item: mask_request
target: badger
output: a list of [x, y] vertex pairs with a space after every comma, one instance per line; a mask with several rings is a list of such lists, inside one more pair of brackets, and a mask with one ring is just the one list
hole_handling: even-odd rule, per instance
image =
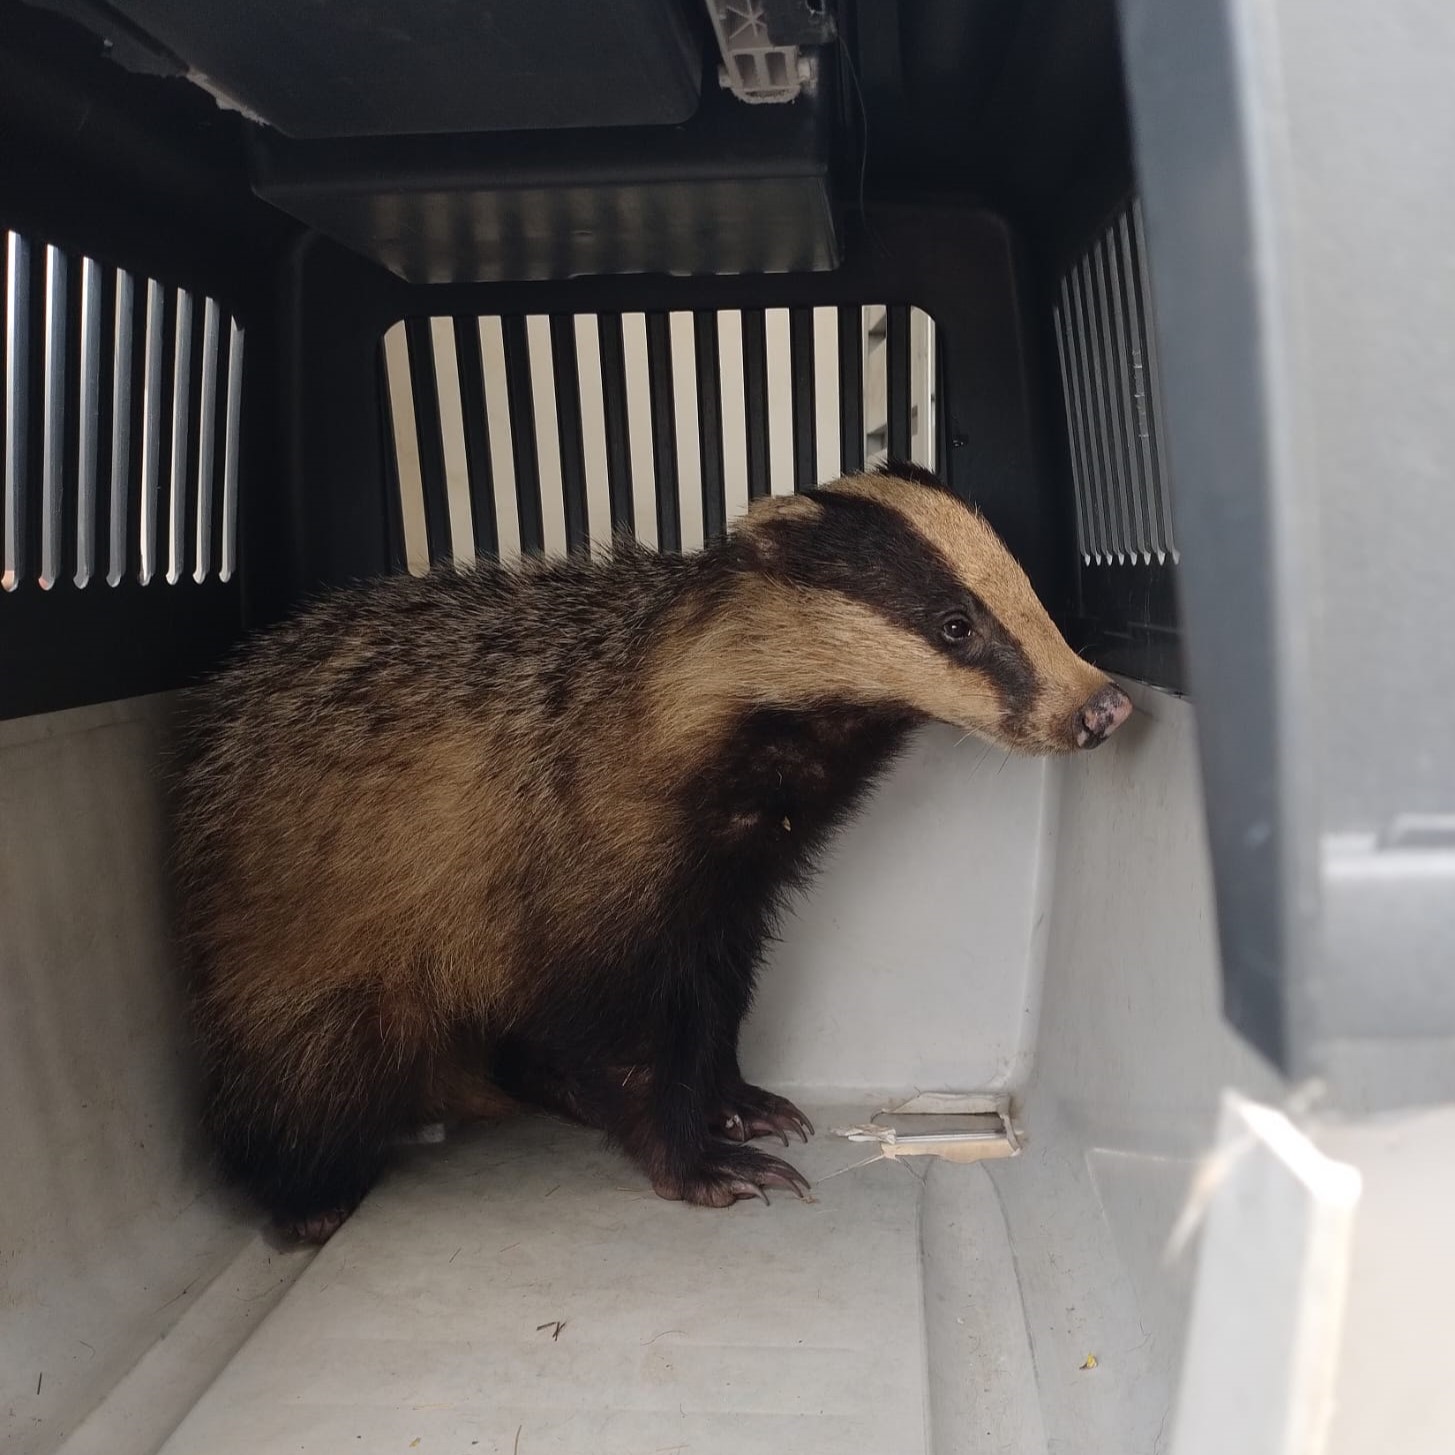
[[1097, 746], [1132, 712], [1128, 696], [1064, 642], [1023, 572], [983, 518], [923, 471], [902, 466], [755, 503], [729, 536], [692, 555], [658, 554], [622, 540], [608, 554], [388, 578], [337, 590], [254, 642], [197, 694], [176, 824], [180, 927], [205, 1078], [205, 1121], [224, 1166], [296, 1237], [322, 1241], [360, 1203], [397, 1143], [417, 1128], [539, 1108], [600, 1130], [636, 1164], [660, 1196], [719, 1209], [774, 1188], [807, 1191], [799, 1171], [751, 1142], [813, 1132], [794, 1104], [743, 1079], [737, 1043], [761, 957], [788, 895], [804, 884], [827, 841], [920, 724], [938, 720], [1012, 750], [1044, 755]]

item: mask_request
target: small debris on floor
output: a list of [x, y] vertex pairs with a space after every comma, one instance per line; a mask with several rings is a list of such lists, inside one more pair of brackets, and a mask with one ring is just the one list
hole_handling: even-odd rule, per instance
[[1096, 1354], [1088, 1354], [1086, 1359], [1079, 1368], [1084, 1371], [1087, 1370], [1095, 1370], [1098, 1366], [1098, 1362]]
[[566, 1320], [549, 1320], [544, 1323], [538, 1325], [536, 1331], [541, 1332], [549, 1329], [553, 1329], [552, 1342], [558, 1341], [561, 1333], [566, 1326]]
[[412, 1449], [417, 1448], [421, 1443], [422, 1437], [417, 1437], [410, 1442], [409, 1448]]

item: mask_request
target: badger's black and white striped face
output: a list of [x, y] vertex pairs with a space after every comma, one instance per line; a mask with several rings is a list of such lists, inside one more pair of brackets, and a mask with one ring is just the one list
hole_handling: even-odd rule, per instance
[[787, 588], [795, 613], [809, 618], [803, 671], [865, 700], [892, 701], [1020, 751], [1053, 752], [1096, 746], [1132, 712], [1126, 693], [1068, 648], [1020, 567], [982, 517], [936, 484], [888, 473], [851, 476], [798, 496], [760, 502], [741, 529], [765, 575]]

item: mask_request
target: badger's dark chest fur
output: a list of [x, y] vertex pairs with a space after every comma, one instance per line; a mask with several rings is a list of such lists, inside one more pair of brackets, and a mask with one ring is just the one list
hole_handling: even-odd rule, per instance
[[692, 816], [706, 853], [749, 870], [755, 866], [766, 876], [793, 875], [796, 865], [807, 862], [897, 753], [914, 722], [909, 713], [827, 704], [803, 710], [763, 708], [749, 712], [729, 739], [721, 759], [703, 770], [689, 788], [684, 805]]

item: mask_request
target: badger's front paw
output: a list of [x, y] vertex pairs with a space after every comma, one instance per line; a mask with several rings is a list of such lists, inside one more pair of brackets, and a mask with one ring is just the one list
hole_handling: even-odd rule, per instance
[[786, 1099], [745, 1082], [741, 1082], [723, 1098], [722, 1106], [713, 1122], [713, 1132], [735, 1142], [745, 1142], [760, 1136], [778, 1136], [785, 1146], [789, 1145], [788, 1133], [792, 1131], [806, 1143], [814, 1131], [812, 1123], [795, 1105]]
[[653, 1188], [661, 1198], [716, 1208], [728, 1207], [740, 1200], [761, 1197], [767, 1202], [767, 1187], [783, 1187], [803, 1198], [807, 1196], [810, 1185], [800, 1172], [782, 1159], [750, 1147], [720, 1145], [705, 1152], [701, 1163], [684, 1176], [663, 1175], [653, 1180]]

